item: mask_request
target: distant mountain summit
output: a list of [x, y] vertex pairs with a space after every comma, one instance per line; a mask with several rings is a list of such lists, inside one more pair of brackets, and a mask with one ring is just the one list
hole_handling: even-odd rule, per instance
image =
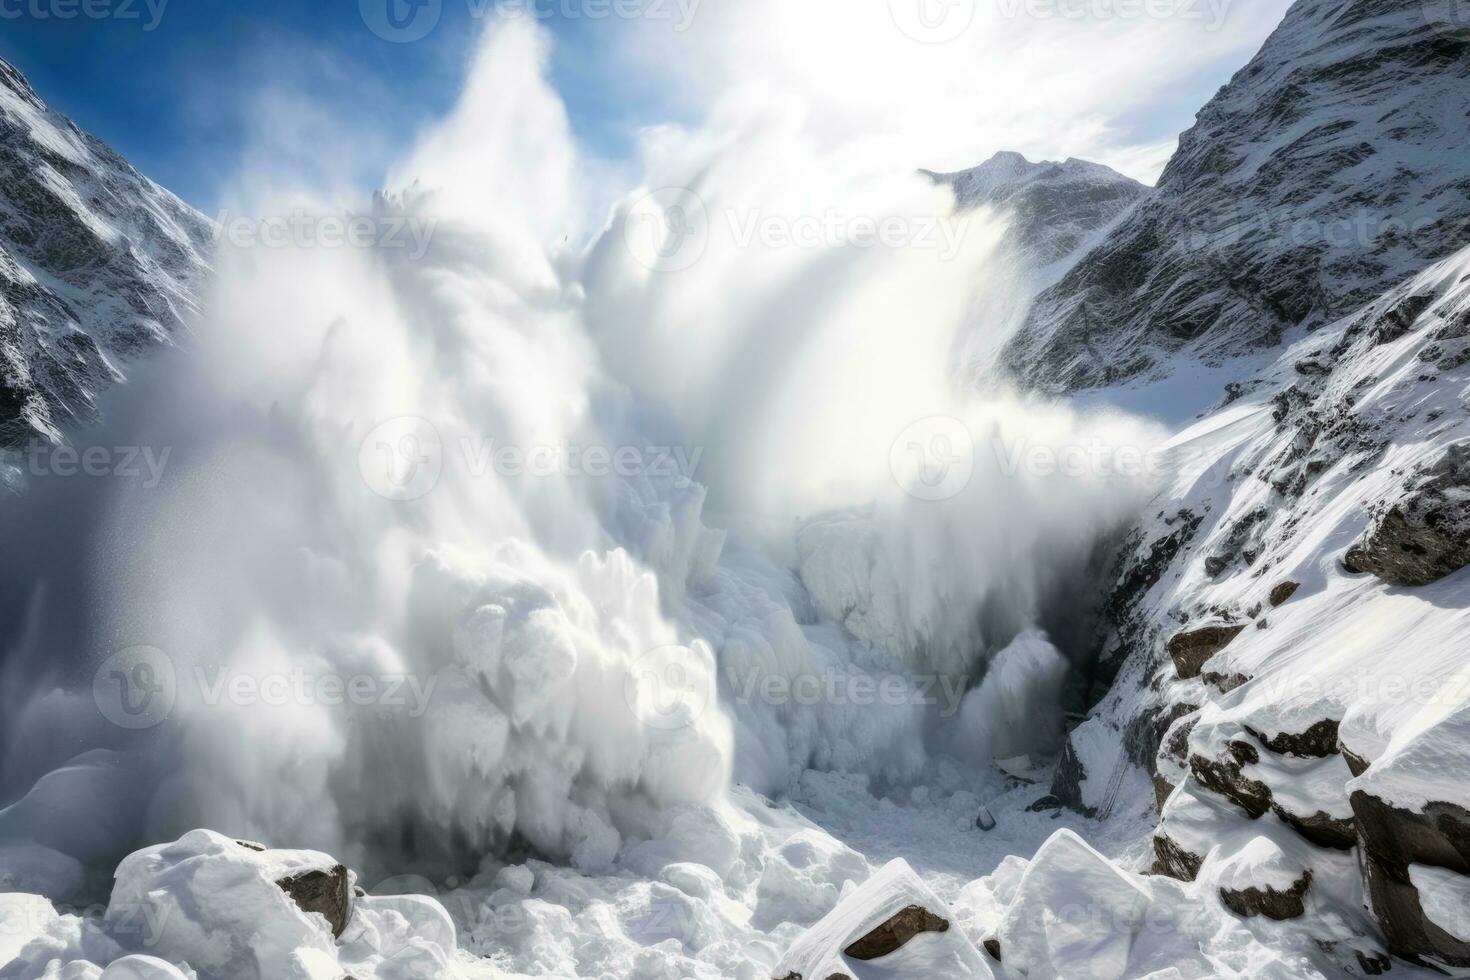
[[932, 180], [951, 187], [961, 211], [989, 205], [1009, 215], [1014, 223], [1010, 232], [1021, 257], [1036, 270], [1046, 270], [1092, 242], [1097, 233], [1148, 192], [1148, 187], [1101, 164], [1075, 159], [1059, 162], [1031, 162], [1019, 153], [1002, 151], [977, 167], [955, 173], [940, 174], [924, 171]]
[[1303, 0], [1292, 7], [1256, 57], [1204, 107], [1154, 189], [1106, 237], [1037, 300], [1003, 355], [1005, 369], [1030, 386], [1056, 392], [1167, 374], [1178, 352], [1213, 364], [1276, 345], [1294, 328], [1314, 329], [1355, 310], [1400, 281], [1470, 242], [1470, 156], [1464, 149], [1470, 126], [1470, 33], [1451, 0], [1406, 3], [1401, 0]]
[[16, 445], [36, 436], [55, 438], [72, 426], [96, 420], [96, 396], [123, 376], [128, 361], [142, 353], [175, 343], [187, 333], [209, 257], [213, 232], [210, 221], [140, 173], [107, 146], [46, 106], [15, 67], [0, 59], [0, 447]]

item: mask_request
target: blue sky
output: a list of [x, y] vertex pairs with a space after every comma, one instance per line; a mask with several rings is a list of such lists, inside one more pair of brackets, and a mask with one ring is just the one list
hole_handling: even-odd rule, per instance
[[[205, 211], [211, 210], [249, 138], [247, 116], [253, 95], [271, 85], [315, 99], [350, 121], [368, 123], [398, 144], [453, 104], [478, 27], [468, 3], [445, 2], [434, 30], [414, 43], [397, 43], [377, 37], [366, 25], [357, 0], [167, 0], [156, 18], [144, 0], [94, 0], [111, 16], [57, 18], [55, 0], [0, 0], [0, 55], [20, 67], [45, 100], [118, 150], [141, 170]], [[592, 66], [598, 24], [548, 21], [558, 38], [554, 74], [580, 137], [600, 153], [615, 157], [626, 154], [639, 109], [645, 115], [661, 110], [645, 101], [622, 98]], [[343, 148], [343, 152], [374, 153], [370, 148]]]
[[[351, 131], [376, 134], [368, 144], [327, 148], [369, 179], [376, 178], [416, 131], [453, 105], [481, 26], [472, 12], [489, 8], [487, 0], [0, 0], [0, 54], [23, 69], [44, 99], [113, 146], [146, 173], [206, 212], [213, 212], [250, 139], [262, 91], [285, 93], [326, 109]], [[651, 55], [641, 71], [610, 55], [618, 25], [600, 20], [552, 16], [544, 22], [556, 36], [553, 75], [583, 146], [614, 162], [630, 156], [638, 126], [678, 117], [692, 105], [675, 69], [660, 77], [672, 48]], [[1179, 35], [1216, 46], [1182, 54], [1177, 43], [1153, 41], [1147, 57], [1172, 62], [1169, 76], [1151, 78], [1146, 62], [1129, 68], [1145, 90], [1103, 107], [1116, 155], [1097, 157], [1115, 163], [1136, 147], [1158, 159], [1207, 98], [1249, 57], [1284, 8], [1284, 0], [1216, 0], [1236, 5], [1223, 35]], [[731, 48], [724, 79], [793, 69], [791, 64], [756, 65], [785, 29], [764, 23], [782, 18], [753, 0], [732, 4], [712, 0], [700, 13], [706, 37], [698, 43], [693, 32], [678, 43], [687, 78], [697, 80], [713, 50]], [[954, 160], [914, 160], [915, 165], [968, 165], [1003, 147], [1025, 152], [1087, 155], [1088, 137], [1037, 146], [961, 113], [949, 120], [961, 143]], [[996, 82], [983, 78], [987, 57], [960, 62], [956, 78], [979, 95]], [[1132, 64], [1133, 53], [1101, 43], [1095, 52], [1099, 66]], [[384, 20], [385, 3], [397, 5], [412, 41], [386, 40], [396, 29]], [[807, 65], [798, 83], [821, 82], [825, 70]], [[974, 100], [962, 90], [947, 93], [962, 106]], [[858, 72], [872, 77], [871, 64], [861, 63]], [[1094, 92], [1077, 99], [1107, 102]], [[306, 156], [323, 148], [302, 146]]]

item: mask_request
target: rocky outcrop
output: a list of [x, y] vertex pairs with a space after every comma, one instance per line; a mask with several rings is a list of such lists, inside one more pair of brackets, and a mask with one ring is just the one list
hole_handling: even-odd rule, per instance
[[1370, 905], [1382, 927], [1391, 952], [1414, 960], [1470, 968], [1470, 944], [1450, 935], [1427, 917], [1410, 873], [1411, 864], [1441, 868], [1462, 875], [1470, 875], [1470, 811], [1450, 803], [1432, 803], [1417, 812], [1403, 809], [1361, 790], [1350, 795], [1363, 859], [1364, 881]]
[[897, 951], [917, 935], [928, 932], [945, 933], [950, 927], [949, 921], [918, 905], [909, 905], [845, 948], [844, 954], [854, 959], [865, 961], [873, 960]]
[[1268, 887], [1251, 887], [1243, 889], [1219, 888], [1219, 894], [1222, 902], [1235, 913], [1244, 917], [1261, 916], [1277, 920], [1287, 920], [1301, 917], [1305, 912], [1304, 900], [1312, 880], [1312, 871], [1308, 870], [1287, 889], [1279, 890]]
[[1226, 646], [1245, 629], [1245, 624], [1217, 624], [1179, 633], [1168, 640], [1167, 651], [1174, 664], [1177, 675], [1182, 679], [1192, 679], [1200, 676], [1206, 662]]
[[1409, 587], [1429, 585], [1470, 564], [1470, 445], [1460, 444], [1451, 446], [1441, 458], [1414, 474], [1394, 501], [1380, 511], [1362, 540], [1345, 554], [1343, 567], [1354, 573], [1370, 573], [1392, 584]]
[[1451, 935], [1431, 921], [1424, 912], [1417, 889], [1397, 873], [1395, 868], [1368, 852], [1363, 859], [1364, 884], [1370, 906], [1381, 927], [1389, 950], [1396, 955], [1419, 962], [1429, 962], [1454, 967], [1470, 967], [1470, 945]]
[[1184, 848], [1166, 833], [1160, 832], [1153, 837], [1153, 846], [1155, 853], [1155, 862], [1150, 873], [1174, 878], [1183, 881], [1194, 881], [1201, 870], [1203, 857]]
[[1284, 732], [1268, 737], [1247, 725], [1245, 730], [1271, 752], [1305, 758], [1324, 758], [1339, 753], [1339, 722], [1334, 719], [1324, 719], [1312, 724], [1303, 733]]

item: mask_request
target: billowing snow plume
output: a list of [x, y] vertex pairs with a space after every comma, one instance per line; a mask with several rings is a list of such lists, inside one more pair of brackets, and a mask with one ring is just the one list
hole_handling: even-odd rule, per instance
[[[106, 868], [126, 849], [196, 828], [338, 854], [366, 873], [412, 868], [448, 875], [489, 852], [533, 852], [589, 869], [611, 866], [630, 841], [661, 836], [675, 806], [714, 802], [732, 778], [777, 793], [808, 767], [854, 771], [895, 782], [916, 778], [936, 755], [1041, 749], [1050, 741], [1063, 658], [1033, 628], [1066, 628], [1098, 541], [1142, 499], [1155, 432], [1135, 422], [963, 391], [950, 378], [957, 334], [985, 327], [985, 271], [1000, 229], [987, 213], [958, 222], [945, 195], [916, 176], [853, 172], [822, 188], [834, 161], [805, 134], [806, 120], [766, 109], [712, 121], [703, 132], [650, 136], [643, 187], [619, 200], [598, 232], [582, 222], [585, 162], [543, 73], [545, 39], [526, 28], [491, 32], [459, 106], [389, 177], [396, 194], [358, 203], [371, 242], [223, 248], [201, 349], [123, 395], [98, 443], [169, 452], [161, 481], [37, 481], [38, 491], [0, 514], [28, 566], [7, 565], [4, 760], [0, 842], [35, 839], [56, 853], [36, 865], [36, 888], [80, 888], [81, 863]], [[278, 192], [244, 202], [256, 214], [306, 215], [319, 234], [334, 202]]]

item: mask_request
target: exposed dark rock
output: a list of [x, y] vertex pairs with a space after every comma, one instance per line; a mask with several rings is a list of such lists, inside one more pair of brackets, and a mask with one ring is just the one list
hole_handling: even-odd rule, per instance
[[1270, 738], [1246, 725], [1246, 731], [1266, 748], [1274, 753], [1307, 758], [1325, 758], [1339, 753], [1339, 722], [1334, 719], [1324, 719], [1308, 727], [1303, 733], [1284, 732]]
[[929, 932], [943, 933], [949, 930], [950, 922], [918, 905], [910, 905], [892, 916], [867, 934], [846, 947], [844, 954], [857, 960], [869, 961], [891, 954], [905, 945], [917, 935]]
[[1450, 447], [1442, 457], [1414, 474], [1389, 506], [1380, 512], [1362, 540], [1351, 548], [1344, 557], [1344, 567], [1352, 572], [1373, 574], [1392, 584], [1410, 587], [1428, 585], [1470, 564], [1470, 445], [1462, 443]]
[[1381, 927], [1389, 951], [1399, 956], [1419, 962], [1433, 962], [1455, 967], [1470, 967], [1470, 945], [1459, 940], [1434, 924], [1424, 913], [1417, 890], [1375, 855], [1370, 852], [1362, 856], [1365, 888], [1370, 906]]
[[1274, 608], [1280, 606], [1289, 600], [1300, 589], [1300, 583], [1293, 581], [1284, 581], [1273, 588], [1268, 598], [1269, 605]]
[[1304, 898], [1310, 886], [1312, 878], [1311, 870], [1307, 870], [1288, 890], [1282, 891], [1270, 888], [1250, 888], [1239, 890], [1220, 888], [1219, 892], [1222, 902], [1232, 911], [1244, 917], [1263, 916], [1276, 920], [1287, 920], [1301, 917], [1305, 912]]
[[1163, 831], [1159, 831], [1152, 837], [1156, 859], [1150, 873], [1169, 877], [1184, 881], [1195, 881], [1203, 862], [1203, 856], [1195, 854], [1183, 848]]
[[1361, 845], [1407, 882], [1407, 867], [1411, 864], [1431, 865], [1470, 875], [1470, 811], [1450, 803], [1432, 803], [1419, 813], [1401, 809], [1362, 791], [1355, 791], [1349, 797], [1355, 815], [1358, 834]]
[[998, 939], [992, 938], [983, 941], [982, 945], [986, 953], [997, 962], [1002, 962], [1002, 956], [1001, 945]]
[[1243, 631], [1246, 626], [1242, 625], [1214, 625], [1176, 634], [1168, 641], [1167, 650], [1174, 663], [1177, 675], [1182, 679], [1190, 679], [1200, 676], [1204, 664]]
[[1239, 806], [1252, 819], [1259, 818], [1271, 809], [1273, 799], [1268, 785], [1243, 775], [1241, 762], [1235, 761], [1220, 761], [1196, 755], [1190, 758], [1190, 770], [1195, 779], [1205, 788]]
[[1375, 343], [1380, 344], [1391, 342], [1403, 337], [1411, 330], [1413, 325], [1433, 301], [1433, 297], [1426, 295], [1412, 295], [1402, 300], [1382, 316], [1374, 326], [1372, 336]]
[[1322, 811], [1307, 815], [1296, 814], [1288, 811], [1278, 803], [1273, 802], [1272, 812], [1304, 838], [1321, 847], [1338, 850], [1349, 850], [1357, 845], [1356, 820], [1335, 818]]
[[1382, 975], [1392, 969], [1392, 960], [1386, 953], [1372, 953], [1354, 949], [1354, 955], [1359, 966], [1366, 975]]
[[1244, 674], [1238, 673], [1225, 674], [1214, 672], [1205, 672], [1200, 675], [1202, 682], [1223, 694], [1228, 694], [1249, 682], [1250, 678]]
[[348, 872], [345, 866], [338, 864], [328, 870], [312, 870], [282, 879], [276, 882], [305, 912], [322, 914], [331, 926], [334, 937], [340, 937], [347, 925], [351, 911], [351, 895]]
[[1364, 759], [1349, 750], [1339, 742], [1339, 749], [1350, 772], [1354, 778], [1363, 775], [1368, 769], [1370, 764]]
[[1166, 802], [1176, 787], [1161, 775], [1155, 773], [1152, 777], [1156, 800], [1156, 810], [1161, 815]]
[[[1060, 805], [1092, 817], [1095, 811], [1084, 803], [1081, 786], [1088, 776], [1086, 769], [1077, 754], [1070, 737], [1064, 746], [1054, 774], [1049, 796], [1059, 801]], [[1042, 801], [1038, 800], [1032, 807], [1038, 807]]]
[[1026, 807], [1027, 812], [1047, 812], [1059, 810], [1063, 808], [1064, 804], [1058, 797], [1049, 794], [1041, 797]]

